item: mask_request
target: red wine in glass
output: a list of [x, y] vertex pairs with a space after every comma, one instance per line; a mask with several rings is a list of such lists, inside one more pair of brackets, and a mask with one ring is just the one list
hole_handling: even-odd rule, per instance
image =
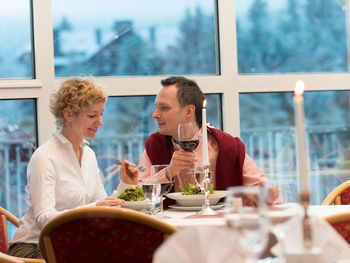
[[181, 148], [186, 151], [188, 152], [192, 152], [197, 148], [199, 144], [199, 140], [198, 136], [199, 128], [196, 122], [189, 122], [187, 123], [180, 123], [178, 127], [178, 142]]
[[198, 146], [199, 144], [199, 140], [191, 140], [189, 141], [179, 141], [179, 144], [183, 150], [190, 152], [194, 151]]

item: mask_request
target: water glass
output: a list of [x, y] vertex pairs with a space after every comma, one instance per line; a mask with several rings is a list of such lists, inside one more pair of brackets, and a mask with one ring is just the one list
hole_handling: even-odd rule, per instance
[[225, 217], [227, 225], [234, 233], [237, 237], [235, 242], [246, 261], [247, 262], [255, 262], [268, 243], [269, 231], [269, 222], [266, 216], [267, 211], [266, 204], [266, 192], [263, 187], [255, 186], [237, 186], [228, 188], [228, 193], [226, 199]]
[[173, 186], [173, 177], [172, 177], [169, 169], [167, 164], [162, 164], [160, 165], [152, 165], [151, 168], [151, 177], [155, 178], [160, 184], [160, 197], [157, 201], [157, 204], [159, 204], [159, 209], [155, 208], [155, 212], [157, 217], [162, 218], [171, 218], [163, 213], [163, 199], [162, 197], [169, 193], [171, 189]]
[[161, 185], [159, 179], [151, 175], [150, 177], [143, 180], [142, 184], [142, 188], [145, 195], [150, 204], [150, 211], [151, 215], [155, 215], [155, 205], [158, 201], [160, 197], [161, 189]]

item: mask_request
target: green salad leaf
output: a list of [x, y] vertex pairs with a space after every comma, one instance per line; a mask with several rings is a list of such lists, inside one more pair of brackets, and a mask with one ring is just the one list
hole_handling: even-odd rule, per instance
[[[194, 195], [201, 194], [201, 190], [200, 187], [193, 184], [190, 184], [186, 186], [182, 189], [182, 195]], [[212, 194], [214, 193], [214, 185], [212, 184], [210, 184], [209, 193]]]
[[120, 199], [122, 199], [126, 201], [142, 201], [146, 199], [146, 198], [143, 192], [142, 188], [137, 186], [138, 187], [130, 187], [128, 188], [122, 193], [117, 197]]

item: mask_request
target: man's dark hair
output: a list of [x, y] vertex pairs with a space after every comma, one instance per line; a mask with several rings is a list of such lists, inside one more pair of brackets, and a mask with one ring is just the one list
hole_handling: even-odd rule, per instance
[[177, 89], [177, 98], [181, 106], [183, 107], [191, 104], [195, 106], [195, 115], [198, 126], [201, 127], [202, 123], [202, 108], [205, 97], [203, 93], [196, 82], [181, 76], [172, 76], [165, 79], [161, 80], [161, 86], [166, 87], [172, 85], [176, 85]]

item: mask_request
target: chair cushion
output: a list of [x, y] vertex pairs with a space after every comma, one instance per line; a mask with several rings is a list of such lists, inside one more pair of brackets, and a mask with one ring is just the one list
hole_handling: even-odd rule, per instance
[[163, 241], [163, 233], [150, 227], [129, 221], [125, 221], [111, 218], [86, 218], [64, 224], [55, 229], [51, 234], [51, 240], [56, 255], [57, 263], [63, 262], [67, 263], [74, 262], [128, 262], [132, 259], [133, 262], [152, 262], [154, 252]]
[[345, 190], [341, 193], [341, 203], [342, 205], [346, 205], [350, 204], [350, 188], [349, 188]]
[[341, 236], [350, 244], [350, 221], [345, 222], [333, 223], [332, 224], [332, 225]]

